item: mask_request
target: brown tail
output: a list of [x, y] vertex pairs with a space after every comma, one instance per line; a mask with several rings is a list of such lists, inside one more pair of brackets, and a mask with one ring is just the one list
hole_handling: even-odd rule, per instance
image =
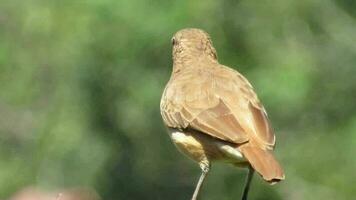
[[284, 180], [285, 176], [282, 168], [278, 162], [273, 155], [271, 151], [267, 150], [264, 150], [258, 147], [251, 146], [245, 145], [243, 145], [239, 147], [242, 153], [246, 158], [254, 169], [261, 175], [263, 179], [272, 184], [276, 183], [282, 180]]

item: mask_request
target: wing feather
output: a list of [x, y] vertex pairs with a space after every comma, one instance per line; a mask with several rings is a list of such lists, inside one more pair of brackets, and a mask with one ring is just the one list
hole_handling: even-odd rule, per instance
[[218, 105], [207, 109], [203, 111], [194, 119], [190, 122], [190, 126], [195, 129], [209, 134], [212, 136], [225, 140], [232, 142], [238, 143], [242, 143], [248, 141], [248, 138], [243, 129], [240, 125], [231, 111], [224, 103], [221, 99]]

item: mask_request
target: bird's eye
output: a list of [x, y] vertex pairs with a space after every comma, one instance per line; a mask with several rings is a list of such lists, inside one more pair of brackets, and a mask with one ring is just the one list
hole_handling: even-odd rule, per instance
[[177, 43], [175, 38], [173, 37], [171, 40], [172, 45], [176, 45], [176, 43]]

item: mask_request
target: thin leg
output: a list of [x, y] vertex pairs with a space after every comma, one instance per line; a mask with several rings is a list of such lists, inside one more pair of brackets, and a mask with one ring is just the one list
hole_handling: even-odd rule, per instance
[[245, 186], [243, 191], [242, 200], [247, 200], [249, 190], [252, 178], [253, 178], [254, 170], [250, 165], [248, 169], [248, 174], [246, 180]]
[[208, 174], [210, 167], [209, 165], [204, 164], [200, 164], [201, 170], [202, 168], [202, 173], [197, 184], [193, 195], [191, 200], [197, 200], [200, 190], [201, 189], [206, 176]]

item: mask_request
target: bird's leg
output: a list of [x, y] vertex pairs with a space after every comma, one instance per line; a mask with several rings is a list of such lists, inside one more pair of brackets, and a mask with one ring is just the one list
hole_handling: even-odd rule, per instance
[[248, 174], [246, 180], [245, 186], [243, 191], [242, 200], [247, 200], [249, 190], [252, 178], [254, 173], [254, 169], [250, 166], [248, 168]]
[[208, 163], [201, 163], [199, 164], [202, 171], [202, 173], [197, 184], [193, 195], [191, 200], [197, 200], [200, 190], [201, 189], [205, 178], [208, 173], [210, 168], [210, 164]]

